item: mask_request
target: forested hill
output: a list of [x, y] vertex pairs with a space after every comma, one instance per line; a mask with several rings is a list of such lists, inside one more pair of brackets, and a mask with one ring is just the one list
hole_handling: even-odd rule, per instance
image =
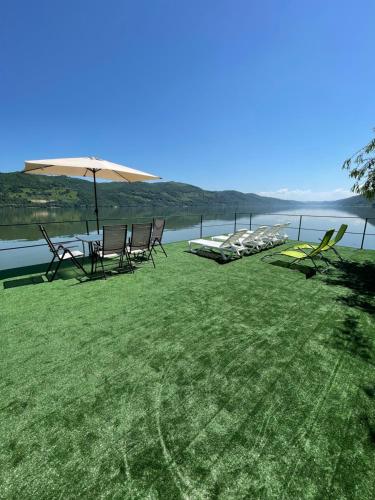
[[348, 208], [362, 208], [360, 207], [371, 208], [369, 207], [375, 208], [375, 200], [370, 201], [360, 195], [356, 195], [348, 198], [342, 199], [336, 201], [326, 202], [327, 205], [335, 206], [339, 207], [343, 209]]
[[[238, 191], [208, 191], [188, 184], [173, 182], [156, 182], [152, 183], [142, 182], [129, 184], [125, 183], [110, 182], [110, 183], [98, 183], [98, 191], [99, 205], [104, 206], [189, 206], [223, 204], [237, 206], [249, 206], [253, 208], [266, 209], [271, 206], [283, 208], [299, 204], [295, 202], [265, 197], [250, 193], [246, 194]], [[92, 182], [84, 180], [62, 176], [39, 176], [20, 173], [1, 173], [0, 178], [0, 206], [53, 206], [68, 207], [93, 206], [93, 187]]]
[[[217, 204], [223, 204], [235, 207], [250, 207], [255, 210], [279, 209], [307, 205], [301, 202], [260, 196], [252, 193], [244, 193], [232, 190], [218, 191], [208, 191], [192, 185], [174, 182], [134, 183], [123, 183], [111, 182], [98, 184], [99, 205], [111, 207], [120, 206], [157, 206], [170, 207], [211, 206]], [[60, 176], [45, 176], [29, 175], [19, 172], [15, 173], [0, 173], [0, 206], [8, 206], [22, 207], [29, 206], [88, 207], [93, 205], [93, 187], [92, 182], [75, 178]], [[339, 208], [360, 207], [370, 207], [374, 205], [360, 196], [355, 196], [333, 202], [320, 202], [319, 205], [334, 206]]]

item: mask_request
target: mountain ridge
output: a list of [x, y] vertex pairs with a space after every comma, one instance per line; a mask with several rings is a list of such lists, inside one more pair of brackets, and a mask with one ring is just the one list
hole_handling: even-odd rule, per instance
[[[265, 209], [269, 207], [315, 206], [358, 207], [369, 207], [373, 206], [369, 201], [360, 196], [355, 196], [341, 200], [320, 202], [305, 202], [268, 197], [252, 193], [245, 193], [234, 190], [211, 191], [189, 184], [171, 181], [152, 182], [152, 183], [138, 182], [129, 184], [118, 182], [98, 183], [98, 197], [99, 205], [111, 207], [122, 206], [176, 206], [217, 205], [221, 204]], [[54, 207], [66, 207], [93, 206], [93, 187], [91, 182], [82, 179], [62, 176], [41, 176], [27, 175], [21, 172], [0, 173], [0, 207], [33, 207], [37, 206]]]

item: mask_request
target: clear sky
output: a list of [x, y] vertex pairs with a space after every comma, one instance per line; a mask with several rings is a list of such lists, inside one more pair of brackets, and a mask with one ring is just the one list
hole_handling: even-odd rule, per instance
[[374, 60], [375, 36], [375, 0], [367, 0], [97, 0], [2, 0], [0, 4], [0, 171], [22, 170], [24, 160], [68, 156], [96, 156], [155, 173], [167, 180], [186, 182], [210, 189], [234, 189], [296, 199], [333, 199], [346, 196], [351, 183], [346, 173], [340, 170], [343, 160], [370, 139], [375, 122], [375, 69]]

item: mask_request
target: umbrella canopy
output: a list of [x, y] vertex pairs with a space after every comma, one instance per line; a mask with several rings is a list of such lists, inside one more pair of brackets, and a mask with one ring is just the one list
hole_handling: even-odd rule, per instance
[[104, 160], [93, 157], [80, 157], [76, 158], [64, 158], [26, 161], [25, 164], [24, 172], [29, 174], [46, 175], [62, 175], [69, 176], [92, 177], [94, 181], [95, 209], [97, 225], [97, 229], [99, 232], [99, 222], [97, 202], [96, 178], [100, 178], [120, 182], [132, 182], [161, 179], [160, 177], [128, 167]]
[[160, 177], [111, 162], [93, 157], [81, 157], [77, 158], [66, 158], [25, 161], [25, 172], [33, 174], [58, 175], [92, 177], [101, 178], [114, 181], [133, 182], [139, 181], [160, 179]]

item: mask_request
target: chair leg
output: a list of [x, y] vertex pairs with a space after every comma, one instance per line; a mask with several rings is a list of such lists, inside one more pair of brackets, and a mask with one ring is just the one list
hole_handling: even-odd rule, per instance
[[155, 264], [154, 259], [152, 253], [152, 247], [149, 252], [148, 260], [151, 256], [151, 258], [153, 265], [154, 269], [156, 267]]
[[166, 258], [167, 257], [168, 257], [166, 252], [161, 242], [159, 242], [159, 244]]
[[102, 267], [102, 271], [104, 279], [106, 279], [106, 276], [104, 266], [104, 261], [103, 263], [104, 259], [101, 257], [99, 257], [101, 266]]
[[324, 271], [321, 271], [321, 270], [317, 265], [314, 259], [315, 258], [310, 257], [311, 262], [312, 261], [315, 268], [317, 272], [321, 273]]
[[[56, 267], [51, 279], [48, 281], [52, 282], [55, 278], [62, 261], [62, 259], [59, 259], [59, 260]], [[65, 254], [64, 252], [63, 256]]]
[[134, 270], [131, 260], [129, 253], [126, 251], [125, 253], [127, 261], [132, 273], [134, 274]]
[[[295, 259], [289, 263], [288, 267], [291, 268], [294, 264], [299, 262], [301, 260], [299, 259]], [[315, 263], [314, 264], [315, 266]]]
[[56, 256], [55, 254], [53, 257], [53, 258], [49, 264], [49, 265], [45, 273], [45, 275], [48, 279], [48, 274], [50, 271], [55, 260]]
[[342, 263], [344, 260], [338, 252], [337, 249], [332, 246], [331, 248], [339, 258]]
[[86, 277], [87, 275], [87, 273], [79, 261], [70, 253], [71, 257], [71, 258], [73, 262], [76, 266], [77, 267], [85, 274]]

